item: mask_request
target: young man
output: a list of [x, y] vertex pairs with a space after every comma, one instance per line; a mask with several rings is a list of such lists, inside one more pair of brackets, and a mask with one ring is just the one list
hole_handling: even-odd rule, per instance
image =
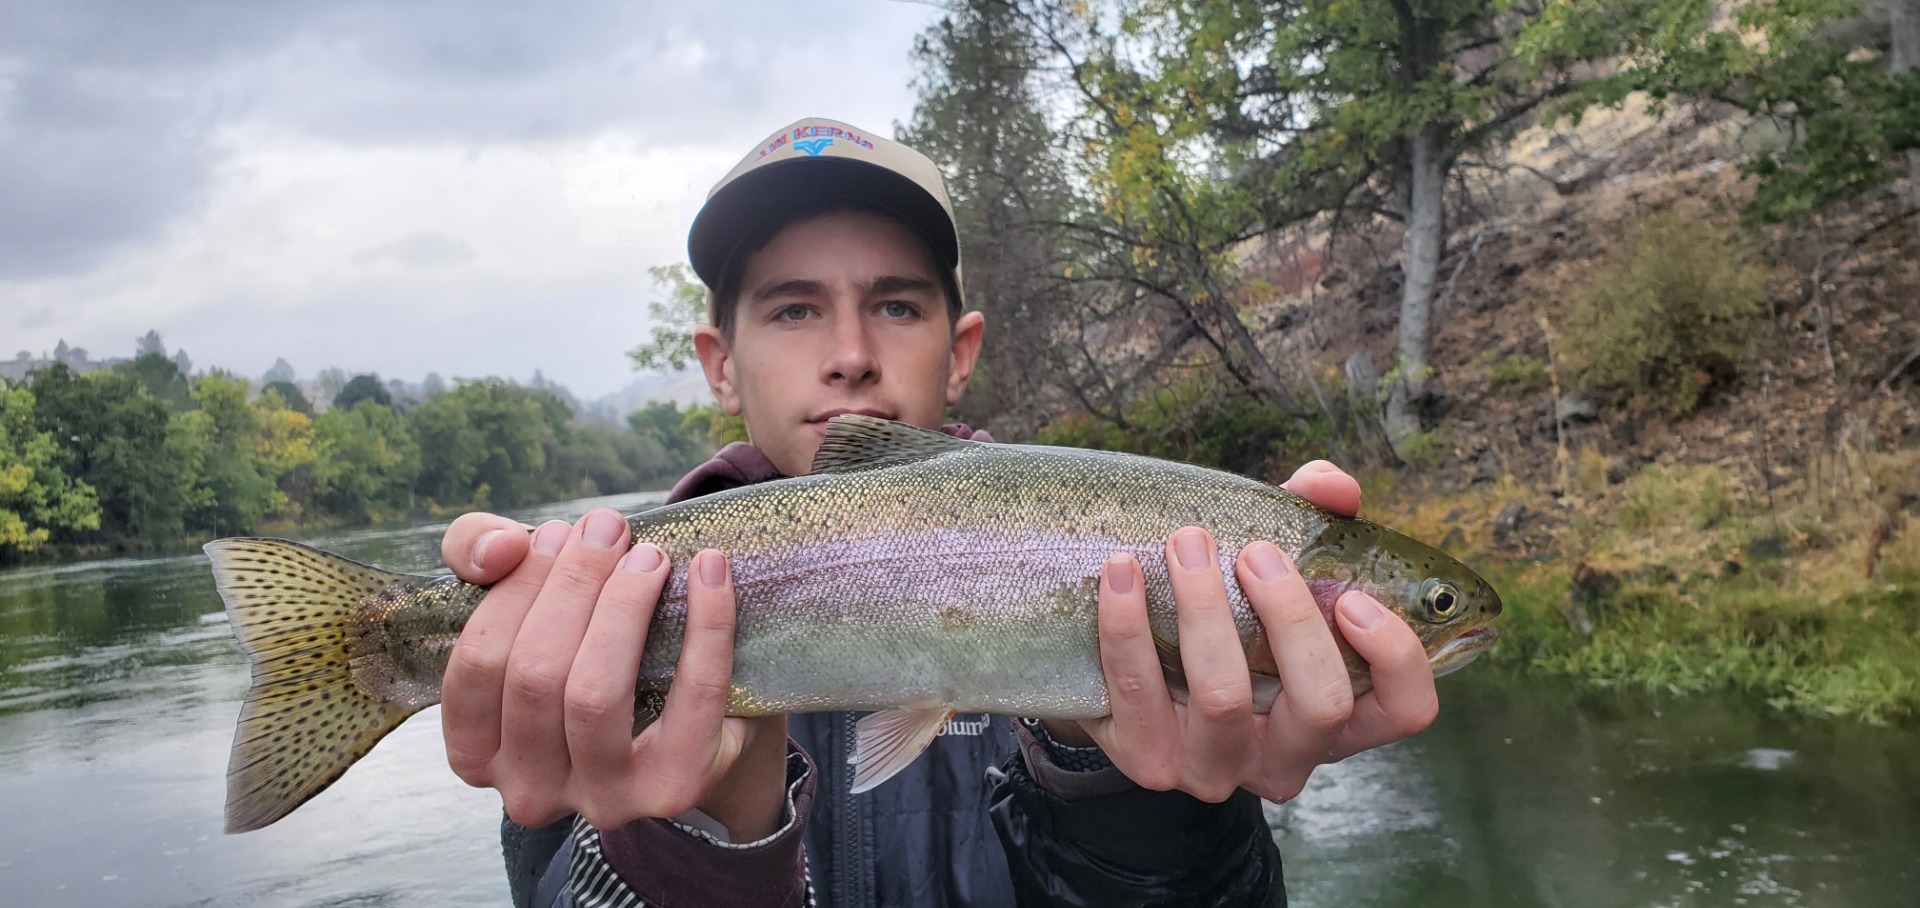
[[[1258, 802], [1295, 796], [1315, 767], [1422, 730], [1437, 711], [1432, 675], [1417, 637], [1370, 597], [1350, 592], [1336, 608], [1340, 634], [1373, 667], [1374, 691], [1354, 699], [1333, 633], [1284, 553], [1260, 543], [1240, 552], [1236, 577], [1268, 629], [1286, 689], [1269, 714], [1256, 714], [1213, 540], [1196, 527], [1177, 532], [1166, 545], [1192, 702], [1170, 698], [1147, 627], [1142, 574], [1130, 555], [1108, 561], [1099, 591], [1099, 645], [1114, 714], [1095, 721], [1042, 723], [963, 715], [903, 774], [865, 795], [850, 795], [853, 714], [816, 714], [749, 720], [725, 717], [734, 604], [724, 552], [699, 552], [688, 569], [688, 626], [677, 676], [658, 721], [632, 737], [634, 683], [650, 614], [672, 568], [652, 544], [633, 542], [620, 515], [605, 510], [534, 531], [491, 515], [464, 515], [446, 533], [442, 555], [461, 579], [495, 585], [464, 631], [445, 677], [443, 722], [450, 764], [466, 782], [499, 789], [507, 814], [502, 836], [516, 905], [1036, 905], [1284, 905], [1279, 858]], [[743, 416], [753, 445], [733, 445], [677, 485], [672, 500], [807, 471], [831, 416], [856, 411], [934, 428], [963, 391], [982, 341], [983, 316], [960, 308], [958, 243], [944, 186], [932, 162], [912, 150], [838, 122], [810, 118], [771, 135], [716, 186], [691, 229], [690, 259], [712, 293], [712, 321], [695, 338], [704, 373], [725, 412]], [[1329, 464], [1311, 463], [1286, 485], [1334, 511], [1357, 511], [1358, 484]], [[947, 433], [984, 439], [959, 425]]]

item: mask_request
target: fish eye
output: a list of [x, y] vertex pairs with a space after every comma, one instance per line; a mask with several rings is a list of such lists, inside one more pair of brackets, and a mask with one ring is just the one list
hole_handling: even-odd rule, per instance
[[1461, 602], [1458, 592], [1452, 584], [1441, 580], [1430, 581], [1423, 595], [1422, 600], [1428, 619], [1435, 622], [1443, 622], [1452, 618], [1459, 612]]

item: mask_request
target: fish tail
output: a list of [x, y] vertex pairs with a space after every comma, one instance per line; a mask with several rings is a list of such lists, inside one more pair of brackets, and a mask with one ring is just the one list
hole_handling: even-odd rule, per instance
[[334, 782], [379, 740], [424, 706], [391, 702], [364, 694], [354, 682], [349, 649], [350, 619], [369, 595], [422, 585], [427, 578], [384, 571], [296, 543], [266, 538], [219, 539], [205, 546], [232, 628], [252, 665], [252, 683], [242, 707], [230, 756], [227, 785], [226, 832], [253, 831], [279, 820]]

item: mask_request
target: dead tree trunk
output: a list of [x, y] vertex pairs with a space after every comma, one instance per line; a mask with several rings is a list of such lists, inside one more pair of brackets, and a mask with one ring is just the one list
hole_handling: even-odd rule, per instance
[[1446, 173], [1443, 126], [1430, 124], [1416, 131], [1409, 141], [1409, 169], [1406, 194], [1408, 217], [1403, 246], [1403, 281], [1399, 319], [1398, 356], [1384, 421], [1396, 453], [1402, 452], [1404, 442], [1424, 429], [1418, 412], [1430, 378], [1431, 323], [1432, 305], [1444, 238], [1444, 185]]
[[[1902, 73], [1920, 66], [1920, 0], [1889, 0], [1891, 51], [1890, 65], [1894, 73]], [[1920, 210], [1920, 149], [1909, 149], [1904, 152], [1909, 178], [1909, 204]], [[1916, 228], [1920, 230], [1920, 219], [1916, 219]]]

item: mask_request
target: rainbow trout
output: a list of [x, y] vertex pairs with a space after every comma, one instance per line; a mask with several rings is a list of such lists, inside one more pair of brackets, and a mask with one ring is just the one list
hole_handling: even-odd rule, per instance
[[[1109, 712], [1097, 651], [1097, 593], [1102, 564], [1116, 552], [1132, 552], [1143, 567], [1152, 628], [1175, 696], [1183, 695], [1177, 622], [1162, 545], [1177, 528], [1196, 524], [1213, 532], [1260, 709], [1269, 708], [1279, 689], [1278, 668], [1231, 566], [1242, 545], [1267, 538], [1291, 554], [1329, 621], [1336, 598], [1350, 588], [1370, 592], [1419, 633], [1437, 675], [1460, 668], [1493, 644], [1500, 599], [1484, 579], [1445, 554], [1367, 521], [1335, 516], [1286, 491], [1229, 473], [1137, 456], [1063, 448], [977, 443], [870, 417], [846, 415], [833, 420], [809, 475], [726, 491], [629, 517], [634, 538], [658, 545], [674, 562], [643, 653], [636, 717], [643, 724], [673, 678], [685, 622], [688, 567], [696, 551], [711, 547], [728, 553], [738, 605], [730, 715], [757, 716], [836, 710], [878, 710], [858, 723], [855, 791], [869, 790], [911, 763], [956, 711], [1067, 719], [1099, 717]], [[407, 717], [439, 701], [442, 676], [457, 635], [487, 590], [455, 579], [388, 572], [288, 541], [235, 538], [205, 546], [234, 631], [252, 662], [252, 685], [241, 711], [228, 774], [227, 830], [239, 833], [271, 824], [323, 790]], [[1371, 687], [1366, 665], [1341, 643], [1357, 694]]]

